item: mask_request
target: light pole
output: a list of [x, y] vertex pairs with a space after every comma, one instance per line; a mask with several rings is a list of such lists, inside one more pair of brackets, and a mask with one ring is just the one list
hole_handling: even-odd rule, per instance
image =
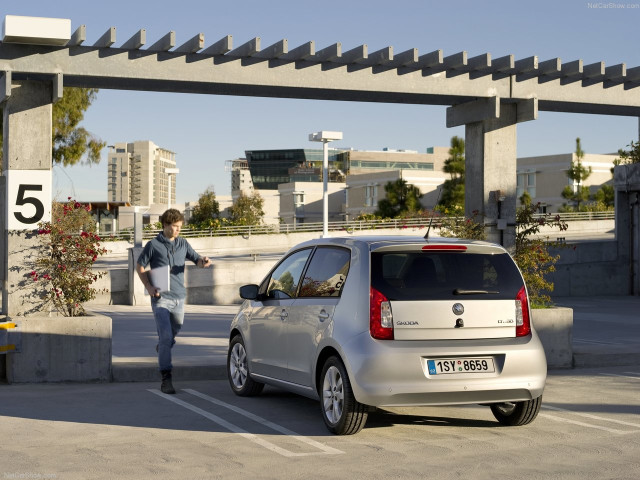
[[180, 172], [178, 168], [165, 168], [164, 170], [165, 172], [168, 176], [168, 195], [167, 208], [170, 209], [171, 207], [171, 175], [176, 175]]
[[342, 140], [343, 136], [343, 132], [331, 131], [322, 131], [310, 134], [309, 135], [309, 141], [323, 142], [323, 238], [328, 237], [328, 142], [336, 140]]

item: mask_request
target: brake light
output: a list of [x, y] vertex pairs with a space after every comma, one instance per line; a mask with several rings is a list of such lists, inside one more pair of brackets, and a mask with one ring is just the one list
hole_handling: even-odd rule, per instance
[[515, 299], [516, 309], [516, 337], [526, 336], [531, 333], [531, 328], [529, 310], [528, 300], [525, 287], [523, 286], [519, 291]]
[[422, 247], [422, 251], [452, 251], [463, 252], [467, 250], [467, 246], [463, 245], [426, 245]]
[[394, 340], [393, 318], [389, 301], [383, 294], [371, 286], [370, 291], [370, 333], [373, 339], [388, 340]]

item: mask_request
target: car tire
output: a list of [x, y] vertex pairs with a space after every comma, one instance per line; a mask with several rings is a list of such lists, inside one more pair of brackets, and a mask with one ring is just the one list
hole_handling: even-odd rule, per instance
[[227, 371], [229, 383], [234, 393], [239, 396], [255, 396], [261, 393], [264, 387], [263, 383], [257, 382], [250, 377], [249, 364], [246, 351], [243, 340], [241, 335], [237, 335], [230, 341], [227, 359]]
[[540, 410], [542, 400], [542, 396], [531, 400], [518, 402], [508, 402], [489, 405], [494, 416], [499, 423], [506, 426], [522, 426], [531, 423], [537, 416]]
[[330, 432], [339, 435], [349, 435], [357, 433], [364, 427], [368, 414], [368, 407], [355, 399], [346, 370], [342, 361], [337, 356], [332, 356], [327, 359], [323, 367], [321, 376], [320, 389], [321, 410], [323, 419]]

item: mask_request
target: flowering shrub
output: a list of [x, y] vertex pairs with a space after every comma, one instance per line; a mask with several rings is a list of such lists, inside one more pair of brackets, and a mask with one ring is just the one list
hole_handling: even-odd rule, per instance
[[106, 274], [106, 272], [93, 272], [92, 267], [99, 256], [105, 254], [107, 250], [100, 245], [101, 238], [95, 233], [95, 223], [89, 212], [89, 208], [69, 198], [66, 203], [53, 203], [52, 222], [40, 222], [38, 233], [45, 245], [46, 254], [35, 261], [36, 268], [29, 274], [33, 282], [44, 282], [43, 296], [45, 300], [50, 301], [63, 316], [78, 316], [86, 314], [82, 304], [96, 297], [97, 290], [91, 287], [94, 282]]

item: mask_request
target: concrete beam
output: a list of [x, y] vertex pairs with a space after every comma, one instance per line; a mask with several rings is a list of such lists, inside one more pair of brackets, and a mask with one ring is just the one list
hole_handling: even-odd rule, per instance
[[491, 119], [499, 118], [500, 114], [500, 99], [497, 97], [489, 97], [454, 106], [447, 108], [446, 115], [446, 124], [447, 128], [459, 126]]
[[116, 41], [116, 27], [111, 27], [94, 43], [93, 47], [103, 48], [107, 48], [112, 46]]
[[146, 42], [146, 29], [142, 29], [137, 32], [128, 40], [120, 48], [127, 49], [134, 49], [132, 50], [140, 49]]
[[530, 99], [520, 101], [516, 103], [517, 107], [517, 113], [516, 122], [520, 123], [528, 121], [535, 120], [538, 118], [538, 99], [534, 97]]
[[[540, 110], [549, 111], [640, 116], [640, 98], [634, 90], [634, 82], [622, 77], [603, 86], [604, 77], [590, 77], [599, 74], [602, 64], [583, 68], [583, 77], [559, 77], [540, 81], [534, 57], [514, 62], [514, 69], [510, 70], [510, 57], [501, 62], [493, 59], [490, 69], [466, 73], [463, 58], [447, 57], [446, 68], [441, 50], [418, 56], [418, 61], [414, 63], [416, 52], [410, 52], [404, 60], [406, 66], [376, 70], [362, 69], [326, 68], [325, 62], [333, 61], [342, 55], [341, 45], [337, 44], [310, 55], [310, 44], [306, 44], [300, 60], [308, 63], [303, 69], [292, 56], [285, 57], [296, 62], [236, 62], [237, 54], [259, 52], [256, 47], [244, 52], [233, 50], [227, 53], [228, 61], [215, 63], [187, 61], [184, 54], [166, 51], [173, 43], [170, 36], [146, 50], [158, 54], [131, 56], [127, 50], [113, 49], [108, 56], [95, 47], [75, 46], [71, 55], [66, 48], [10, 44], [0, 44], [0, 71], [12, 71], [14, 80], [33, 79], [48, 81], [54, 73], [63, 71], [65, 86], [189, 93], [281, 97], [285, 87], [288, 98], [440, 105], [454, 105], [492, 96], [516, 102], [537, 96]], [[445, 70], [446, 75], [434, 75]], [[492, 72], [503, 75], [487, 75]]]
[[11, 71], [3, 71], [0, 77], [0, 105], [4, 104], [11, 95], [12, 73]]
[[148, 48], [149, 51], [159, 51], [157, 52], [164, 51], [162, 52], [168, 51], [174, 47], [175, 47], [176, 43], [175, 35], [175, 31], [170, 31], [160, 39]]
[[288, 39], [283, 39], [267, 47], [254, 55], [254, 57], [259, 58], [274, 59], [282, 57], [288, 53]]
[[499, 73], [508, 73], [512, 72], [515, 68], [515, 62], [514, 55], [505, 55], [507, 56], [500, 57], [492, 60], [492, 71]]
[[222, 55], [227, 53], [233, 49], [233, 39], [232, 35], [227, 35], [210, 46], [200, 52], [202, 54], [211, 55], [215, 56]]
[[413, 66], [418, 64], [419, 58], [418, 48], [413, 48], [395, 55], [393, 59], [389, 64], [398, 67]]
[[443, 65], [444, 59], [442, 50], [436, 50], [426, 54], [421, 55], [418, 60], [417, 66], [424, 69], [441, 68]]
[[72, 35], [71, 38], [67, 44], [67, 46], [78, 46], [82, 44], [86, 39], [86, 25], [80, 25], [75, 31]]
[[204, 41], [205, 41], [203, 33], [199, 33], [174, 50], [174, 52], [179, 53], [184, 53], [189, 54], [194, 53], [204, 48]]
[[391, 63], [394, 58], [393, 47], [389, 46], [368, 54], [368, 60], [366, 63], [370, 65], [387, 65]]
[[279, 58], [286, 60], [292, 60], [297, 61], [306, 59], [312, 57], [316, 54], [314, 41], [310, 41], [291, 50], [284, 54]]
[[342, 53], [341, 57], [335, 59], [337, 62], [346, 64], [355, 63], [361, 63], [368, 59], [368, 45], [364, 44]]
[[54, 74], [53, 78], [52, 101], [54, 103], [63, 98], [63, 73]]
[[313, 61], [320, 62], [334, 61], [338, 59], [342, 56], [342, 46], [340, 42], [332, 45], [318, 51], [316, 52], [315, 56], [308, 58]]
[[227, 55], [231, 57], [250, 57], [261, 51], [261, 37], [256, 37], [233, 50], [229, 51]]

